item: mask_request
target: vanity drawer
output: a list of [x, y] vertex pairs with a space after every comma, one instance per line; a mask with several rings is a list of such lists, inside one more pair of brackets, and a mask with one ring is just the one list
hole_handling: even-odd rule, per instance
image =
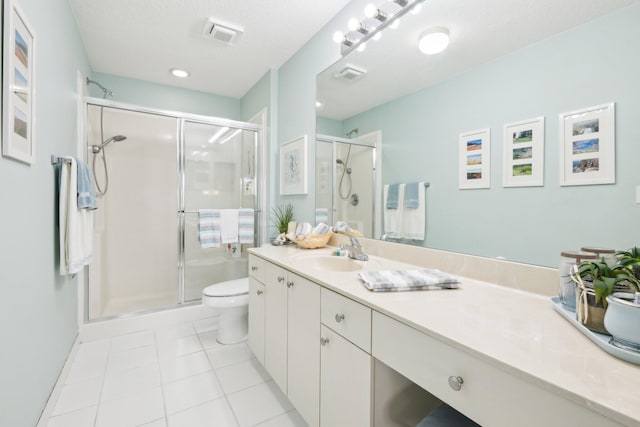
[[[372, 356], [379, 360], [481, 425], [495, 427], [514, 427], [562, 426], [601, 427], [620, 426], [620, 424], [523, 379], [507, 373], [488, 363], [404, 324], [374, 311], [372, 322]], [[456, 376], [463, 380], [459, 391], [453, 389], [456, 384]], [[449, 384], [451, 377], [453, 385]]]
[[329, 290], [322, 288], [321, 293], [321, 322], [325, 325], [344, 337], [368, 353], [371, 353], [371, 309], [363, 305]]
[[250, 254], [248, 258], [248, 264], [249, 276], [252, 277], [262, 283], [265, 283], [266, 277], [266, 261], [259, 257]]

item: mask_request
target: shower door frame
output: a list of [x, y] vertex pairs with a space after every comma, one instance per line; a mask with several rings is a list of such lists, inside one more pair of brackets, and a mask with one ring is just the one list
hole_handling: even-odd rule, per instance
[[177, 304], [173, 306], [155, 308], [138, 312], [121, 314], [89, 319], [89, 274], [84, 275], [83, 319], [85, 324], [95, 322], [128, 317], [174, 309], [185, 306], [198, 305], [200, 301], [184, 302], [185, 256], [185, 196], [186, 176], [184, 151], [185, 149], [185, 139], [184, 130], [186, 122], [218, 126], [222, 126], [254, 132], [254, 167], [256, 178], [261, 180], [260, 184], [255, 187], [254, 201], [256, 220], [255, 240], [253, 245], [260, 246], [261, 240], [263, 208], [260, 204], [262, 199], [261, 195], [262, 191], [266, 191], [262, 177], [262, 158], [265, 149], [262, 137], [263, 126], [251, 123], [216, 117], [200, 115], [170, 110], [158, 109], [93, 97], [83, 97], [83, 157], [86, 162], [89, 156], [88, 112], [89, 106], [103, 107], [176, 119], [176, 131], [177, 183], [176, 194], [178, 205], [178, 227], [177, 231], [178, 265]]

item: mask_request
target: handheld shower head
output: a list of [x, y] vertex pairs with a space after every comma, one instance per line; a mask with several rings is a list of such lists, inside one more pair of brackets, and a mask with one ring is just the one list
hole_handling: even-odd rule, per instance
[[92, 148], [92, 152], [95, 154], [99, 153], [102, 149], [112, 142], [117, 142], [125, 140], [127, 137], [123, 135], [116, 135], [112, 137], [111, 137], [104, 141], [99, 145], [93, 145]]

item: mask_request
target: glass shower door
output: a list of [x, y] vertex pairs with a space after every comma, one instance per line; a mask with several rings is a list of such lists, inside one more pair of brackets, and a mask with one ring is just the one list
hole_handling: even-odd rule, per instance
[[[215, 248], [202, 248], [198, 237], [199, 209], [235, 209], [246, 208], [257, 209], [256, 171], [258, 135], [257, 131], [236, 128], [231, 125], [219, 125], [189, 121], [185, 121], [183, 130], [184, 138], [184, 149], [183, 218], [184, 224], [183, 249], [183, 302], [199, 300], [205, 287], [219, 282], [246, 277], [248, 272], [247, 248], [254, 245], [225, 243]], [[256, 229], [258, 224], [257, 216], [254, 216]]]

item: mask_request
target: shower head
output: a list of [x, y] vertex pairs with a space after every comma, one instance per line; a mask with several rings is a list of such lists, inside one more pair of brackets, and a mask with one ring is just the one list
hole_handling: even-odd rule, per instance
[[99, 153], [102, 149], [112, 142], [117, 142], [125, 140], [127, 137], [123, 135], [116, 135], [112, 137], [111, 137], [104, 141], [99, 145], [93, 145], [92, 148], [92, 152], [95, 154]]
[[352, 138], [352, 136], [355, 132], [356, 135], [359, 131], [359, 129], [357, 128], [355, 128], [346, 133], [347, 138]]

